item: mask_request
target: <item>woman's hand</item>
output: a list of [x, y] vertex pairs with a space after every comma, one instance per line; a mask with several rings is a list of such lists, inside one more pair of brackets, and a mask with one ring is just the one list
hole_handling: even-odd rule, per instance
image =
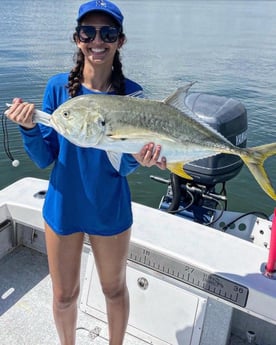
[[34, 128], [36, 124], [34, 123], [33, 122], [33, 115], [35, 107], [34, 104], [30, 103], [24, 102], [19, 98], [15, 98], [14, 97], [12, 106], [6, 111], [5, 110], [5, 115], [12, 121], [20, 125], [25, 128], [29, 129]]
[[166, 169], [166, 158], [162, 157], [160, 161], [159, 157], [160, 158], [161, 149], [161, 145], [156, 145], [153, 143], [149, 143], [145, 145], [144, 145], [139, 153], [135, 154], [133, 154], [134, 157], [141, 166], [150, 167], [155, 165], [161, 169], [164, 170]]

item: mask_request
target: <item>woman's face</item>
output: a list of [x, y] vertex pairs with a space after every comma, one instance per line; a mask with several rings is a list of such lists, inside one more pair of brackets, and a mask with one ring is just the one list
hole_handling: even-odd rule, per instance
[[84, 54], [85, 60], [96, 66], [106, 64], [112, 66], [114, 57], [116, 50], [122, 46], [124, 42], [124, 39], [119, 37], [116, 41], [112, 43], [108, 43], [103, 41], [100, 35], [99, 29], [104, 26], [114, 26], [114, 23], [110, 17], [104, 14], [98, 13], [91, 13], [86, 16], [81, 23], [81, 25], [86, 26], [94, 26], [97, 30], [95, 38], [87, 43], [80, 41], [78, 37], [76, 43]]

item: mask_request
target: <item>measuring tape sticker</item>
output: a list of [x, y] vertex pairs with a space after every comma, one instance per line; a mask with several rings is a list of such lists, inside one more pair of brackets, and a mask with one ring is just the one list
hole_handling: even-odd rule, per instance
[[195, 266], [165, 255], [155, 250], [153, 250], [131, 242], [128, 256], [128, 260], [158, 272], [194, 287], [232, 303], [241, 307], [245, 307], [247, 300], [249, 291], [248, 288], [228, 279], [221, 277], [217, 274], [211, 273]]

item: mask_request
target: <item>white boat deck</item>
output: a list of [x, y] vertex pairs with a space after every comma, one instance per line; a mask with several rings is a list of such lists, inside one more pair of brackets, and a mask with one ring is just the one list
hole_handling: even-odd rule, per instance
[[[51, 283], [48, 271], [47, 256], [33, 249], [21, 246], [12, 252], [4, 257], [0, 262], [0, 275], [1, 279], [0, 292], [0, 323], [1, 345], [57, 345], [59, 344], [52, 316], [52, 296]], [[107, 327], [105, 322], [98, 320], [79, 310], [79, 314], [77, 328], [77, 345], [100, 344], [108, 344], [108, 340]], [[146, 343], [128, 334], [126, 337], [126, 344], [142, 345]]]
[[[48, 270], [47, 258], [45, 254], [40, 253], [36, 250], [21, 246], [0, 260], [0, 273], [1, 281], [0, 294], [1, 298], [0, 311], [0, 323], [1, 345], [59, 345], [52, 315], [51, 300], [52, 302], [51, 283]], [[76, 336], [77, 334], [77, 345], [104, 345], [108, 344], [107, 324], [102, 321], [90, 316], [79, 309]], [[127, 333], [125, 344], [142, 345], [146, 345], [147, 343]], [[248, 343], [233, 333], [229, 341], [229, 345], [244, 345]]]
[[[137, 204], [133, 204], [134, 218], [133, 234], [130, 247], [128, 266], [128, 283], [131, 301], [131, 312], [125, 344], [140, 345], [144, 344], [163, 345], [234, 345], [249, 344], [247, 335], [255, 335], [257, 345], [275, 345], [276, 333], [276, 281], [263, 276], [262, 270], [268, 254], [267, 246], [269, 222], [261, 219], [244, 221], [242, 228], [247, 228], [237, 237]], [[51, 304], [52, 294], [45, 250], [45, 243], [41, 210], [43, 200], [34, 196], [47, 189], [47, 181], [28, 178], [19, 181], [0, 192], [0, 345], [59, 345], [53, 320]], [[88, 245], [84, 243], [81, 276], [82, 285], [79, 303], [79, 313], [76, 345], [96, 344], [103, 345], [108, 343], [108, 336], [104, 303], [93, 261], [93, 256]]]

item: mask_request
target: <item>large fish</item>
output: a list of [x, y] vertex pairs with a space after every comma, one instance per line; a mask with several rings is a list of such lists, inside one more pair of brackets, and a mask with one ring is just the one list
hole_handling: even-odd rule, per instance
[[148, 100], [134, 97], [99, 95], [84, 95], [73, 98], [58, 107], [51, 116], [39, 111], [35, 112], [34, 121], [53, 127], [56, 131], [73, 143], [79, 146], [99, 148], [110, 152], [133, 153], [139, 152], [143, 145], [149, 142], [154, 142], [162, 146], [161, 155], [166, 157], [168, 169], [177, 175], [192, 179], [183, 169], [183, 165], [189, 162], [208, 157], [221, 153], [238, 155], [242, 159], [264, 191], [276, 201], [276, 193], [264, 168], [263, 164], [266, 158], [276, 154], [276, 143], [269, 144], [251, 148], [240, 148], [234, 145], [219, 133], [203, 122], [188, 109], [183, 110], [184, 104], [184, 94], [191, 85], [179, 89], [163, 101]]

